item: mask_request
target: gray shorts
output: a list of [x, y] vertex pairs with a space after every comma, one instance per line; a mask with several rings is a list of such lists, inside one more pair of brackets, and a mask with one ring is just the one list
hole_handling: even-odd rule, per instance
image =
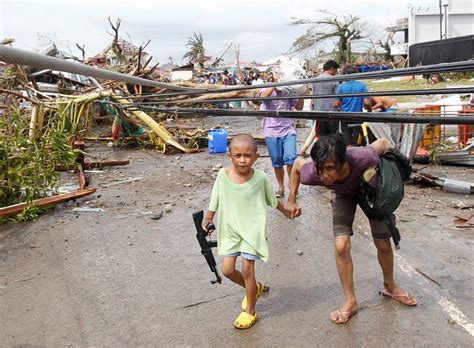
[[[333, 219], [333, 229], [334, 237], [345, 235], [353, 235], [353, 231], [352, 227], [355, 215], [357, 205], [357, 201], [354, 195], [349, 194], [345, 195], [336, 193], [334, 198], [331, 200]], [[372, 236], [374, 240], [385, 240], [390, 239], [391, 235], [387, 225], [384, 221], [369, 219]]]
[[257, 256], [253, 254], [242, 252], [234, 252], [236, 253], [227, 254], [222, 256], [229, 256], [233, 257], [240, 256], [248, 260], [252, 260], [254, 261], [259, 260], [261, 259]]

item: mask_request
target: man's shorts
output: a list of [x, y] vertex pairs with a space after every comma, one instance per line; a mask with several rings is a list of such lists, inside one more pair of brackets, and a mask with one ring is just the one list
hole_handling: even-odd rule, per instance
[[294, 162], [297, 156], [296, 149], [296, 134], [292, 133], [281, 137], [265, 137], [265, 140], [273, 167], [282, 167], [285, 165], [293, 165]]
[[[348, 194], [346, 195], [336, 193], [334, 198], [331, 200], [333, 219], [333, 229], [334, 237], [345, 235], [353, 235], [352, 227], [355, 215], [357, 205], [357, 201], [355, 195]], [[385, 222], [384, 221], [369, 219], [372, 236], [374, 240], [386, 240], [391, 238], [391, 234]]]
[[242, 252], [234, 252], [236, 253], [227, 254], [222, 256], [241, 256], [246, 259], [256, 261], [254, 260], [259, 260], [261, 259], [257, 256], [253, 254]]

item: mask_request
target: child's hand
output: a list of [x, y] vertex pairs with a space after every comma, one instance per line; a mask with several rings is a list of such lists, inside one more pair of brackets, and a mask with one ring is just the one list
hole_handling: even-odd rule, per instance
[[292, 216], [291, 211], [285, 208], [283, 211], [284, 216], [290, 219], [294, 219], [294, 216]]
[[210, 219], [204, 219], [202, 225], [203, 230], [207, 232], [208, 236], [209, 235], [215, 230], [215, 226], [212, 220]]

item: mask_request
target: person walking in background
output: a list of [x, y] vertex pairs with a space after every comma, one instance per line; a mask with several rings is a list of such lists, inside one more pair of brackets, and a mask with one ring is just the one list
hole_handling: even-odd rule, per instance
[[[355, 96], [353, 97], [339, 97], [334, 102], [334, 107], [338, 110], [344, 112], [362, 112], [363, 106], [370, 112], [372, 109], [372, 105], [369, 97]], [[355, 145], [361, 131], [360, 122], [352, 121], [354, 122], [341, 121], [341, 132], [343, 135], [347, 145]], [[344, 82], [337, 87], [336, 94], [362, 93], [368, 93], [368, 88], [366, 84], [360, 81], [351, 80]], [[346, 65], [343, 70], [343, 75], [358, 73], [358, 71], [353, 65]]]
[[266, 83], [263, 81], [265, 80], [263, 80], [260, 72], [256, 72], [255, 75], [255, 77], [253, 81], [252, 80], [252, 85], [258, 85]]
[[272, 72], [269, 72], [267, 76], [267, 81], [265, 82], [270, 83], [274, 83], [275, 81], [275, 80], [274, 76]]
[[[276, 196], [279, 198], [284, 196], [285, 190], [284, 179], [285, 175], [283, 167], [287, 167], [288, 176], [290, 175], [293, 163], [297, 156], [296, 139], [296, 130], [293, 119], [287, 118], [264, 117], [262, 124], [262, 130], [268, 150], [278, 185]], [[284, 99], [282, 100], [264, 100], [260, 110], [266, 110], [270, 111], [279, 110], [288, 111], [293, 109], [300, 110], [303, 108], [304, 99]], [[286, 90], [275, 87], [271, 87], [262, 90], [261, 97], [286, 96], [290, 96]]]
[[[316, 133], [320, 136], [331, 134], [336, 134], [339, 130], [339, 121], [334, 121], [318, 120], [313, 122], [310, 133], [307, 138], [304, 144], [300, 150], [298, 155], [305, 156], [307, 150], [316, 138]], [[340, 82], [336, 81], [327, 81], [329, 82], [314, 83], [312, 87], [312, 93], [314, 96], [326, 94], [335, 94]], [[334, 105], [334, 99], [330, 98], [322, 98], [320, 99], [314, 99], [313, 111], [337, 111]], [[319, 79], [331, 77], [336, 75], [340, 66], [335, 60], [329, 60], [323, 64], [323, 72], [315, 78]], [[317, 126], [317, 132], [315, 131]]]

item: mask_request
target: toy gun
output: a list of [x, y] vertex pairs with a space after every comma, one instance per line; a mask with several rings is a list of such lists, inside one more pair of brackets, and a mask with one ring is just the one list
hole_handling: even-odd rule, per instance
[[[202, 223], [204, 214], [202, 210], [193, 214], [193, 219], [197, 232], [196, 237], [198, 241], [201, 248], [201, 253], [205, 258], [210, 268], [211, 272], [214, 272], [216, 276], [216, 280], [211, 281], [212, 284], [218, 283], [222, 283], [222, 279], [220, 276], [217, 268], [215, 259], [212, 252], [212, 248], [217, 246], [217, 241], [209, 240], [207, 238], [208, 233], [202, 228]], [[207, 225], [208, 231], [215, 230], [215, 226], [213, 224]]]

